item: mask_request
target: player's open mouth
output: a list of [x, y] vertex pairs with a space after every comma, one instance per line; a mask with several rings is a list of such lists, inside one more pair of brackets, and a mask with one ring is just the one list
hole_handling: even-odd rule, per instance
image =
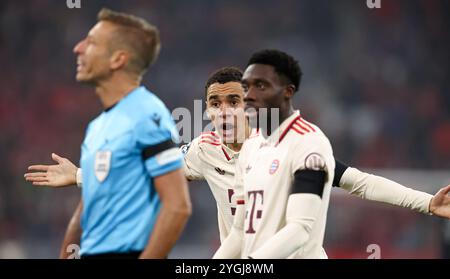
[[232, 130], [234, 126], [235, 125], [233, 125], [229, 123], [223, 123], [222, 126], [222, 130]]
[[77, 59], [77, 71], [79, 71], [84, 68], [85, 64], [86, 63], [84, 63], [79, 59]]
[[222, 134], [222, 136], [226, 138], [232, 136], [233, 136], [234, 129], [234, 125], [230, 123], [223, 123], [220, 127]]
[[77, 71], [80, 71], [84, 66], [82, 62], [77, 62]]

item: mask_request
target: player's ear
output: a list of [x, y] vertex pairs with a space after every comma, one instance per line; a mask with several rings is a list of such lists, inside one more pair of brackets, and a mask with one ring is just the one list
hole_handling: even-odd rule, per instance
[[208, 119], [211, 120], [211, 117], [208, 109], [206, 109], [205, 113]]
[[295, 93], [295, 86], [291, 84], [287, 86], [286, 87], [284, 91], [284, 97], [287, 99], [291, 99]]
[[207, 101], [205, 101], [205, 106], [206, 108], [205, 113], [208, 119], [211, 120], [211, 116], [210, 115]]
[[116, 50], [118, 51], [114, 51], [110, 58], [110, 66], [111, 70], [115, 70], [126, 65], [128, 63], [129, 59], [129, 54], [126, 52], [122, 50]]

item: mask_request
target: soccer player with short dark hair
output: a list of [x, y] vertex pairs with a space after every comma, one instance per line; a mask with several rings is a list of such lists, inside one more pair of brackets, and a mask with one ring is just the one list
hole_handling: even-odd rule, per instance
[[206, 112], [214, 127], [214, 131], [204, 132], [182, 147], [185, 165], [184, 169], [186, 177], [190, 180], [206, 180], [217, 204], [217, 219], [221, 241], [229, 234], [233, 221], [234, 209], [233, 205], [236, 201], [234, 182], [235, 164], [238, 158], [242, 144], [249, 135], [250, 131], [245, 123], [244, 106], [244, 93], [241, 83], [242, 71], [234, 67], [225, 67], [216, 71], [209, 76], [205, 86], [205, 94]]
[[[243, 88], [246, 93], [245, 100], [250, 124], [255, 128], [254, 133], [259, 135], [249, 139], [244, 143], [236, 169], [236, 185], [243, 185], [243, 197], [246, 214], [237, 215], [235, 220], [244, 219], [243, 228], [243, 242], [235, 245], [241, 250], [241, 257], [262, 258], [302, 258], [306, 257], [325, 258], [322, 247], [331, 188], [334, 176], [335, 162], [331, 145], [328, 139], [317, 126], [305, 120], [298, 111], [293, 111], [292, 98], [300, 83], [301, 71], [297, 62], [290, 56], [278, 50], [265, 50], [253, 54], [248, 63], [242, 79]], [[270, 125], [264, 125], [260, 119], [266, 119]], [[226, 240], [222, 246], [228, 245]], [[272, 118], [278, 116], [278, 120]]]

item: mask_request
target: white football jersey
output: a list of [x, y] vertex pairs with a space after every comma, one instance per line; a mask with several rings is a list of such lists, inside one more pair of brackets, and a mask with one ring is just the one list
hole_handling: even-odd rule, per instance
[[188, 144], [181, 147], [184, 157], [184, 169], [187, 180], [206, 180], [217, 203], [219, 232], [221, 242], [225, 239], [229, 233], [233, 222], [233, 218], [236, 208], [232, 205], [236, 203], [236, 195], [238, 191], [234, 186], [235, 162], [240, 152], [235, 152], [223, 144], [219, 136], [213, 132], [205, 132], [193, 140]]
[[241, 150], [239, 160], [236, 165], [236, 186], [243, 187], [244, 191], [246, 211], [244, 230], [244, 240], [241, 257], [246, 258], [264, 244], [281, 229], [286, 225], [286, 211], [288, 199], [293, 189], [294, 173], [299, 170], [324, 170], [327, 175], [319, 214], [313, 226], [309, 239], [306, 244], [288, 258], [321, 258], [325, 257], [322, 247], [324, 237], [327, 211], [329, 202], [330, 192], [334, 175], [335, 163], [330, 142], [318, 127], [301, 119], [299, 111], [297, 111], [283, 122], [267, 139], [255, 131], [250, 138], [246, 140]]

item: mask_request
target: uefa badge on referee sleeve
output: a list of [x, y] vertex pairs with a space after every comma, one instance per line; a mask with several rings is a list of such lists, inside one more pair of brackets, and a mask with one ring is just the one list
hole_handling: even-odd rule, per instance
[[111, 162], [111, 158], [112, 152], [110, 151], [106, 151], [102, 150], [104, 151], [97, 151], [95, 158], [94, 169], [95, 175], [98, 181], [101, 183], [105, 180], [109, 173]]

